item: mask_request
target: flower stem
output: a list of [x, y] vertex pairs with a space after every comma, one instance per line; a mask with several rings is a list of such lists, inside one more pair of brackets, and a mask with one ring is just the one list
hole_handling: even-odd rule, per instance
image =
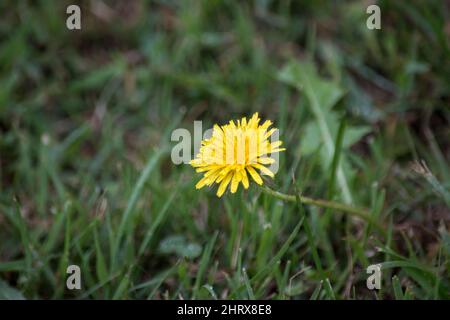
[[[385, 233], [384, 228], [376, 221], [375, 221], [366, 208], [360, 208], [336, 202], [319, 199], [315, 199], [305, 196], [299, 195], [299, 199], [301, 203], [326, 208], [332, 209], [347, 213], [354, 216], [358, 217], [368, 222], [376, 227], [380, 232]], [[297, 202], [297, 197], [294, 195], [290, 195], [279, 192], [272, 189], [266, 186], [259, 186], [264, 192], [273, 196], [281, 200], [292, 202]]]

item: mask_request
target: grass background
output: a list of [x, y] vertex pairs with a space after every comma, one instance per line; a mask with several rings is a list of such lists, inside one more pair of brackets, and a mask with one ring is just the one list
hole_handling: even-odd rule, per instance
[[[382, 30], [367, 30], [365, 9], [371, 1], [233, 1], [225, 0], [191, 1], [10, 1], [0, 3], [0, 298], [180, 299], [450, 299], [450, 272], [450, 91], [449, 8], [444, 1], [378, 1], [382, 15]], [[274, 189], [293, 194], [298, 190], [311, 197], [347, 202], [366, 207], [382, 229], [341, 212], [277, 200], [255, 187], [216, 199], [215, 190], [194, 190], [199, 177], [189, 165], [175, 165], [170, 161], [171, 130], [181, 127], [193, 130], [193, 120], [202, 120], [204, 128], [257, 112], [274, 121], [288, 150], [281, 155], [281, 167], [274, 180], [267, 183]], [[69, 31], [65, 26], [67, 4], [79, 3], [82, 11], [82, 31]], [[366, 289], [366, 266], [379, 263], [382, 267], [382, 289], [374, 292]], [[67, 265], [79, 264], [82, 274], [82, 290], [68, 291], [65, 286]]]

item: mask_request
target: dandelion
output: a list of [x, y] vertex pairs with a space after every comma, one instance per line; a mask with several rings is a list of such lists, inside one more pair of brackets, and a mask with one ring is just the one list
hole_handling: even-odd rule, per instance
[[378, 229], [381, 233], [385, 235], [385, 228], [369, 214], [368, 209], [353, 206], [333, 201], [312, 198], [302, 195], [298, 191], [293, 195], [282, 193], [263, 185], [260, 173], [273, 177], [274, 173], [265, 166], [276, 162], [270, 154], [286, 150], [281, 148], [282, 142], [278, 141], [270, 142], [269, 139], [277, 129], [273, 128], [269, 129], [272, 124], [271, 120], [267, 120], [261, 125], [259, 116], [257, 112], [247, 121], [246, 117], [236, 121], [231, 120], [227, 125], [214, 125], [211, 138], [202, 140], [198, 155], [189, 163], [199, 172], [204, 172], [203, 178], [196, 185], [197, 189], [214, 184], [218, 184], [217, 196], [221, 197], [229, 186], [232, 193], [236, 192], [241, 182], [246, 190], [249, 186], [250, 178], [261, 186], [261, 190], [267, 194], [283, 201], [316, 206], [333, 210], [344, 212], [364, 220]]
[[216, 196], [221, 197], [229, 185], [232, 193], [236, 192], [241, 182], [246, 190], [249, 186], [250, 176], [259, 186], [264, 183], [259, 173], [267, 175], [273, 178], [275, 174], [265, 165], [270, 165], [276, 161], [270, 157], [271, 154], [286, 150], [280, 147], [283, 143], [279, 141], [270, 142], [269, 139], [277, 129], [273, 128], [269, 129], [272, 124], [271, 120], [267, 120], [261, 125], [259, 124], [261, 120], [256, 112], [248, 121], [245, 117], [240, 120], [235, 121], [231, 120], [228, 124], [220, 126], [216, 124], [213, 128], [212, 138], [203, 140], [198, 155], [189, 163], [195, 168], [197, 172], [204, 172], [203, 178], [196, 184], [196, 188], [199, 189], [205, 186], [210, 186], [215, 183], [219, 184]]

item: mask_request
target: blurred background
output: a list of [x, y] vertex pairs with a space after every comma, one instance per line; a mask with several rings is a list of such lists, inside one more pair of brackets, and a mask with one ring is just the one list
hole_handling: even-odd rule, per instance
[[[0, 6], [0, 298], [187, 299], [193, 298], [322, 299], [448, 299], [450, 290], [450, 47], [450, 3], [446, 1], [293, 1], [269, 0], [147, 1], [143, 0], [91, 1], [5, 1]], [[188, 165], [175, 165], [170, 161], [171, 133], [174, 128], [193, 130], [193, 120], [203, 120], [203, 128], [256, 113], [275, 122], [287, 151], [282, 153], [280, 170], [270, 185], [274, 189], [293, 194], [295, 183], [307, 196], [345, 202], [366, 208], [383, 229], [336, 211], [281, 202], [253, 188], [217, 199], [214, 190], [194, 190], [200, 176]], [[383, 277], [382, 288], [373, 292], [366, 287], [367, 265], [382, 263]], [[69, 263], [81, 266], [82, 290], [68, 290], [65, 285]], [[72, 3], [81, 7], [81, 30], [66, 29], [66, 7]], [[366, 25], [368, 5], [375, 3], [381, 8], [381, 30], [369, 30]], [[344, 177], [335, 178], [340, 169]]]

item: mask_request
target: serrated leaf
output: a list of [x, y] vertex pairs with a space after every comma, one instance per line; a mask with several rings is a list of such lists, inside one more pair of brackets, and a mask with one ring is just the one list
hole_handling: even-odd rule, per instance
[[280, 80], [295, 87], [306, 94], [310, 100], [315, 101], [320, 108], [325, 111], [331, 109], [343, 95], [344, 92], [334, 83], [320, 78], [312, 64], [308, 63], [291, 62], [280, 71], [279, 76]]
[[[314, 65], [308, 62], [293, 62], [288, 63], [279, 74], [279, 79], [284, 82], [295, 87], [305, 94], [308, 100], [308, 105], [315, 118], [314, 126], [308, 126], [303, 143], [303, 151], [312, 152], [322, 145], [323, 150], [322, 162], [323, 170], [327, 170], [333, 158], [335, 147], [334, 137], [336, 136], [339, 116], [332, 108], [342, 96], [343, 92], [338, 85], [332, 82], [321, 78], [316, 71]], [[348, 184], [348, 177], [345, 173], [343, 168], [345, 165], [345, 157], [342, 157], [341, 163], [337, 167], [336, 172], [337, 178], [337, 182], [342, 193], [343, 200], [347, 203], [352, 203], [352, 198]], [[361, 128], [349, 128], [344, 136], [343, 147], [348, 147], [359, 139], [368, 130]]]
[[[316, 122], [309, 122], [305, 127], [300, 143], [300, 149], [303, 155], [308, 155], [313, 153], [320, 147], [323, 142], [321, 135], [320, 129]], [[364, 136], [370, 132], [370, 127], [366, 126], [353, 126], [355, 127], [350, 127], [345, 131], [343, 141], [343, 147], [346, 148], [350, 147], [360, 140]], [[338, 121], [337, 117], [335, 113], [328, 113], [325, 117], [329, 126], [332, 136], [336, 136], [338, 128]], [[327, 168], [329, 165], [329, 160], [326, 156], [324, 159], [328, 160], [324, 164]]]

